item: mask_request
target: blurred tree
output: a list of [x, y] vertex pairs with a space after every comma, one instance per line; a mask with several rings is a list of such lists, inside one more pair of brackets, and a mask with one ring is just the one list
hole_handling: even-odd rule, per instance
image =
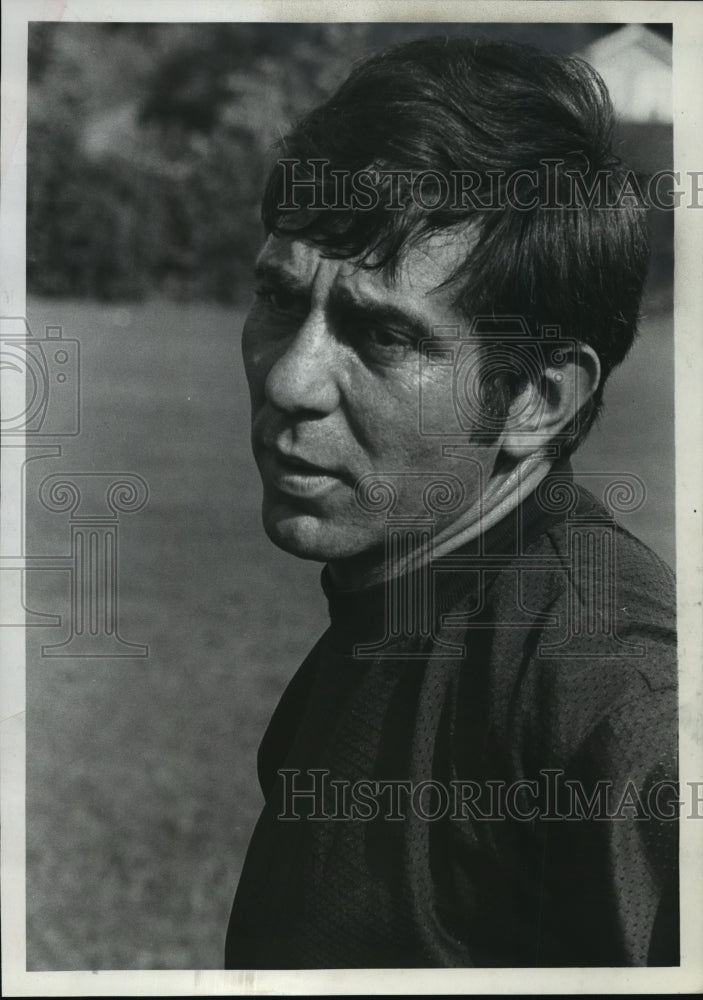
[[337, 86], [356, 60], [381, 47], [428, 34], [480, 34], [538, 43], [558, 51], [573, 51], [609, 28], [597, 25], [374, 23], [87, 24], [46, 22], [31, 24], [29, 36], [27, 266], [28, 289], [37, 294], [89, 296], [101, 298], [138, 297], [152, 292], [234, 301], [242, 296], [261, 231], [258, 216], [259, 191], [275, 141], [297, 117]]

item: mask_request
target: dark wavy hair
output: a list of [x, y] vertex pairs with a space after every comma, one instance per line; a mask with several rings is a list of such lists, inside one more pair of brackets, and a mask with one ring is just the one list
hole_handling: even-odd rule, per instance
[[[432, 233], [471, 221], [479, 238], [451, 279], [457, 286], [457, 302], [468, 321], [478, 315], [522, 315], [534, 336], [544, 324], [560, 326], [562, 335], [592, 346], [603, 367], [600, 384], [573, 424], [571, 440], [562, 453], [572, 451], [588, 431], [602, 403], [603, 386], [610, 372], [626, 355], [634, 340], [649, 253], [648, 231], [644, 200], [636, 194], [617, 199], [628, 172], [612, 151], [613, 110], [604, 82], [590, 66], [576, 57], [563, 58], [523, 45], [475, 39], [434, 37], [397, 46], [363, 61], [327, 100], [304, 117], [282, 141], [265, 187], [261, 216], [268, 233], [310, 240], [332, 257], [358, 258], [363, 266], [393, 269], [403, 250]], [[481, 179], [475, 194], [498, 193], [499, 210], [440, 203], [435, 210], [408, 201], [403, 211], [389, 210], [383, 198], [375, 209], [360, 211], [315, 207], [312, 197], [296, 212], [281, 210], [284, 181], [282, 159], [299, 160], [298, 178], [314, 158], [329, 161], [328, 171], [354, 172], [369, 169], [474, 173]], [[511, 174], [538, 171], [538, 206], [528, 211], [513, 207], [502, 197]], [[574, 203], [568, 172], [575, 172], [588, 187], [600, 176], [611, 207]], [[514, 189], [524, 203], [526, 177]], [[560, 161], [560, 167], [544, 167], [544, 161]]]

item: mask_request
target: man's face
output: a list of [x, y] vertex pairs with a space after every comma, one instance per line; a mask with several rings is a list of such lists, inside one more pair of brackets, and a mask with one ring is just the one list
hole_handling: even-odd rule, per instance
[[[263, 522], [273, 543], [301, 557], [325, 561], [343, 569], [371, 567], [383, 560], [385, 514], [362, 509], [355, 496], [355, 484], [364, 474], [388, 474], [399, 496], [393, 517], [424, 515], [423, 490], [437, 473], [452, 473], [463, 481], [467, 491], [461, 507], [437, 519], [438, 529], [456, 519], [477, 498], [478, 472], [473, 462], [442, 456], [439, 440], [420, 434], [419, 401], [435, 426], [455, 428], [451, 365], [420, 366], [419, 344], [437, 326], [463, 326], [450, 287], [439, 287], [465, 257], [469, 246], [466, 234], [438, 234], [406, 254], [393, 281], [382, 272], [359, 269], [353, 262], [324, 259], [317, 248], [301, 241], [269, 237], [257, 261], [257, 292], [243, 330], [243, 353], [252, 402], [252, 444], [264, 487]], [[476, 447], [475, 456], [488, 471], [495, 458], [495, 448]], [[422, 473], [409, 477], [393, 473]]]

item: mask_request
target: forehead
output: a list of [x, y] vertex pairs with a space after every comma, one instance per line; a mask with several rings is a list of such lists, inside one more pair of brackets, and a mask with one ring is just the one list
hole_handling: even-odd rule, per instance
[[277, 269], [293, 278], [304, 287], [312, 291], [316, 288], [342, 285], [349, 289], [401, 304], [410, 298], [414, 301], [427, 299], [433, 304], [451, 304], [457, 292], [452, 286], [442, 287], [466, 259], [476, 241], [467, 227], [449, 229], [431, 235], [404, 251], [396, 263], [393, 276], [385, 269], [362, 268], [356, 260], [337, 260], [323, 257], [319, 248], [301, 240], [269, 237], [257, 260], [257, 267]]

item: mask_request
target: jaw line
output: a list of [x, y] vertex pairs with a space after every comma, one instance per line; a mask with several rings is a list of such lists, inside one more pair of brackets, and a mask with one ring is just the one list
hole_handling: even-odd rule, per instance
[[553, 461], [538, 453], [533, 453], [508, 472], [491, 478], [482, 496], [478, 499], [454, 521], [441, 530], [433, 539], [430, 545], [415, 549], [406, 556], [389, 564], [387, 558], [382, 565], [382, 572], [374, 572], [374, 583], [382, 578], [391, 579], [418, 569], [429, 562], [448, 554], [472, 540], [483, 534], [520, 505], [527, 496], [533, 492], [552, 467]]

